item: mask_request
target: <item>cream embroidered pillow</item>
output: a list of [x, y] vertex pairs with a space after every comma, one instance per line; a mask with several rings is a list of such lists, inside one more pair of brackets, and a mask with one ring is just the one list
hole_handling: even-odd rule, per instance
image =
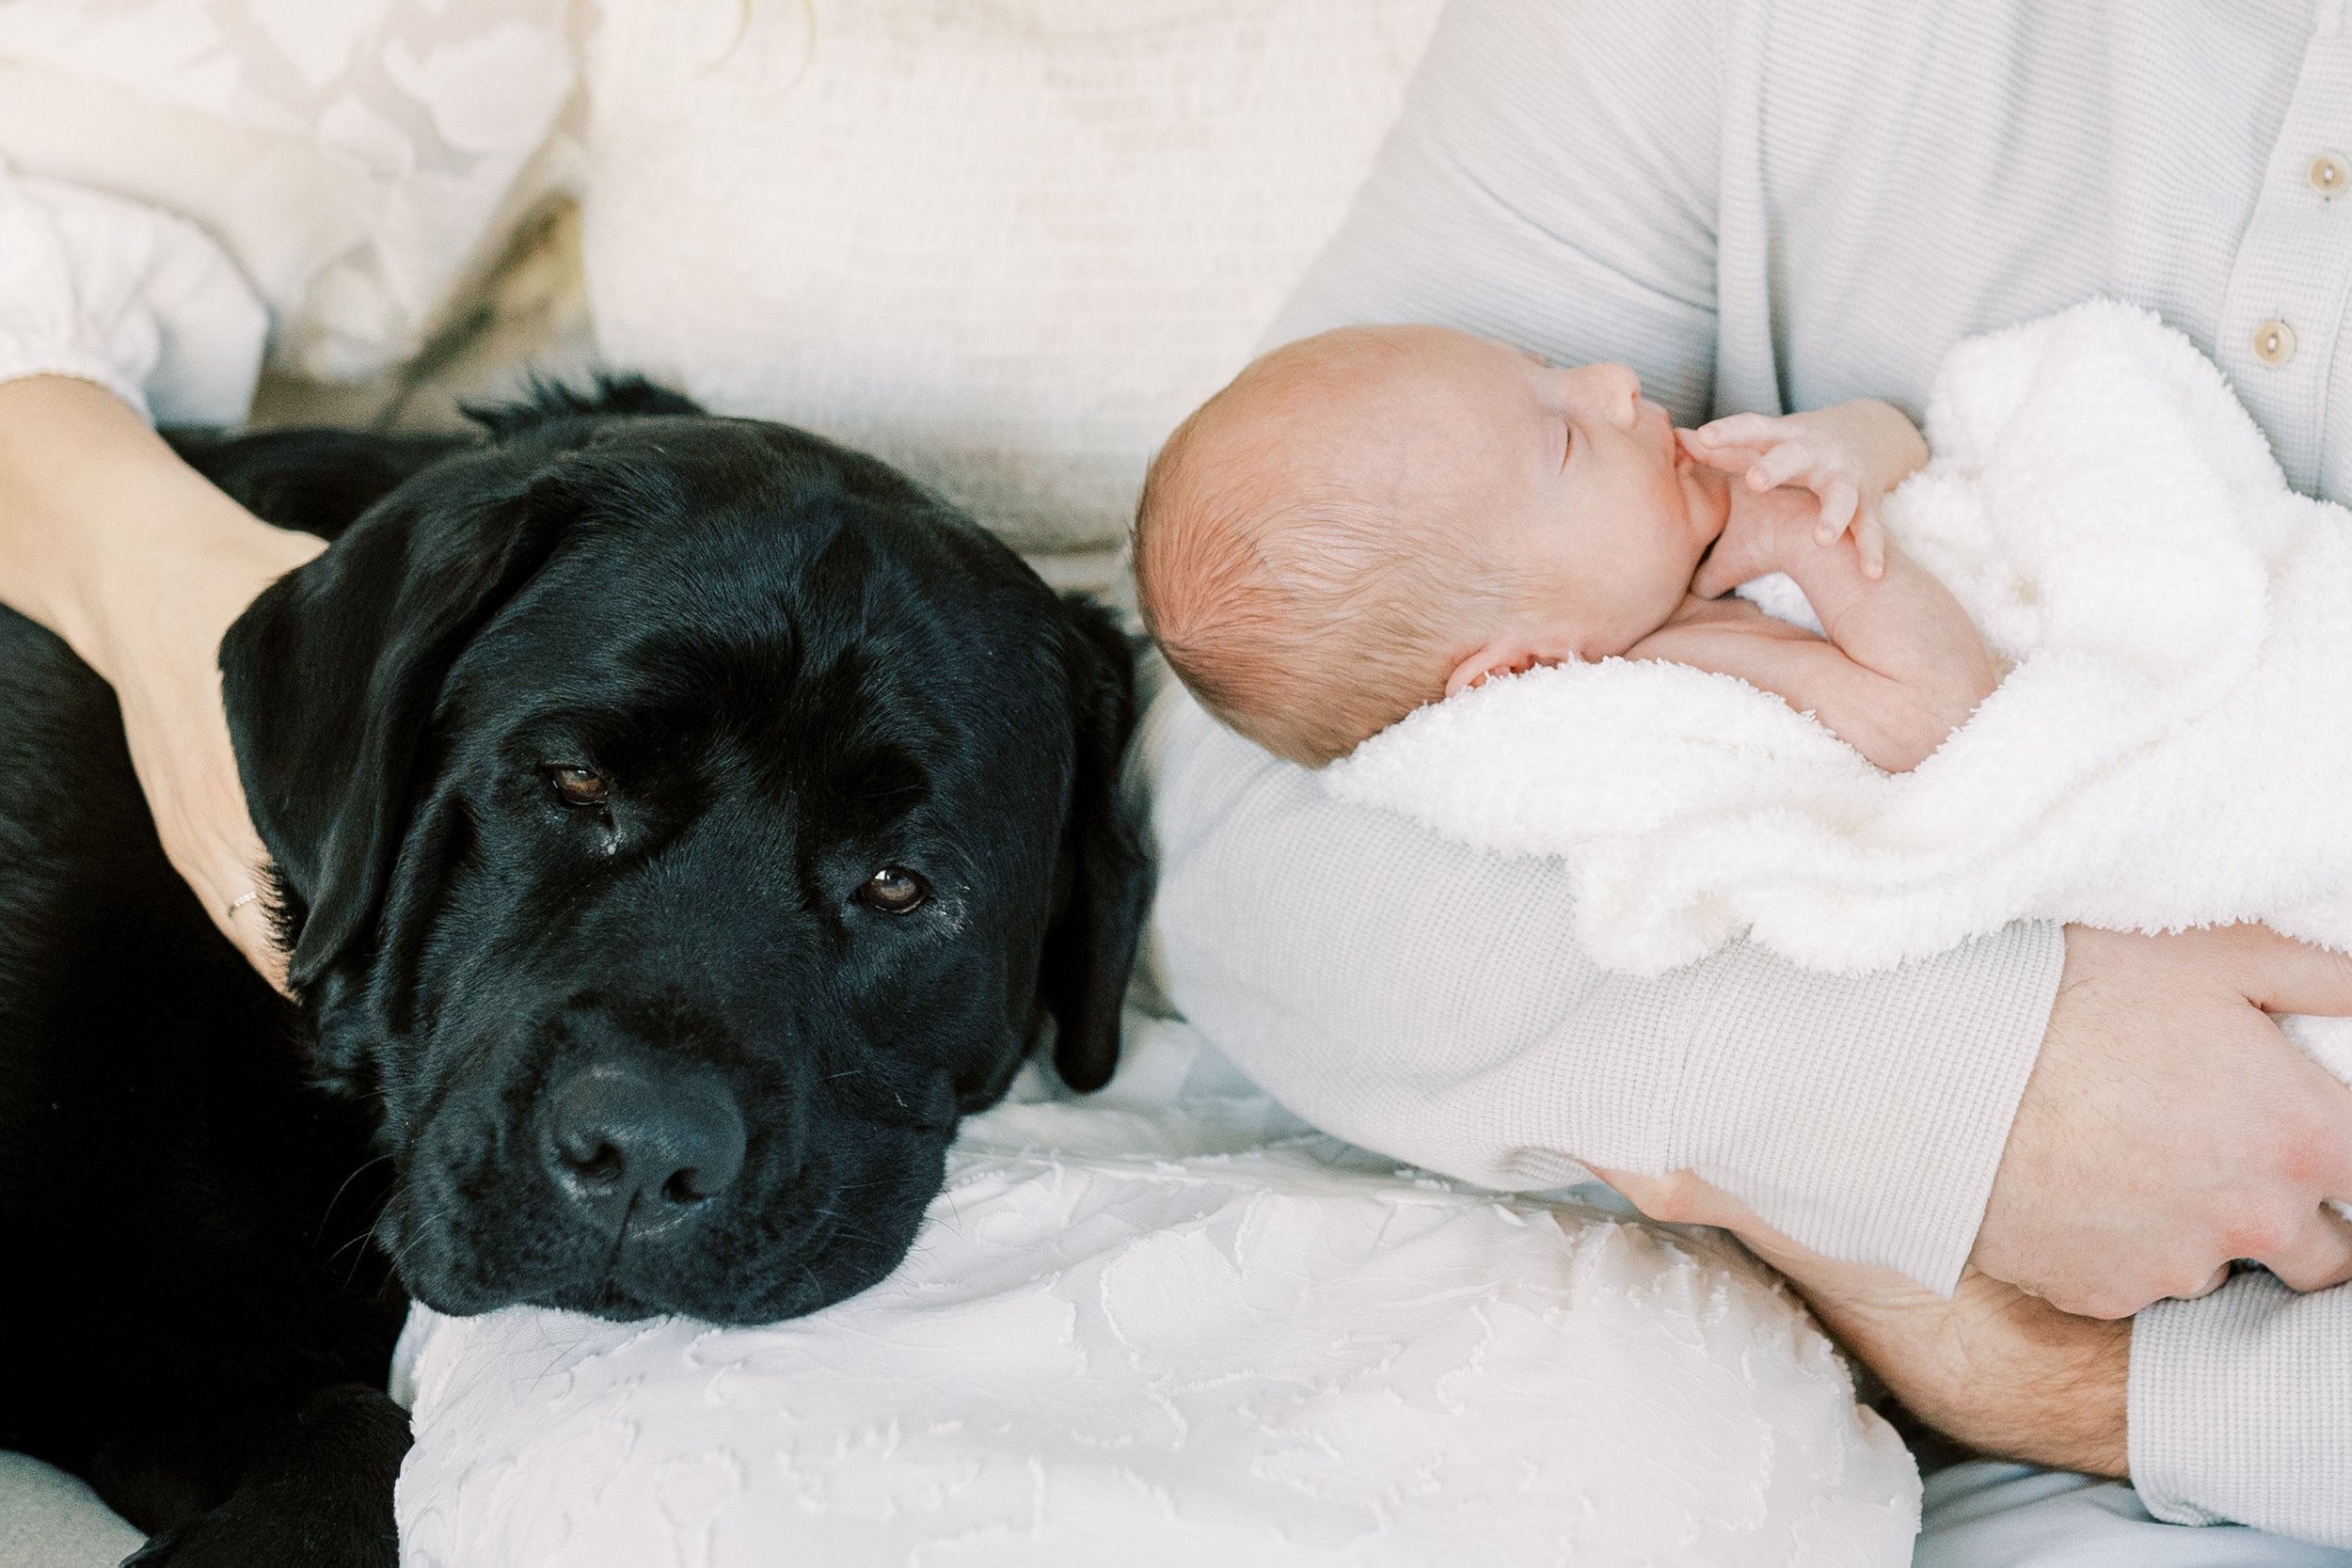
[[612, 0], [592, 72], [593, 159], [583, 255], [598, 341], [606, 359], [670, 380], [723, 411], [792, 420], [877, 452], [962, 502], [1025, 549], [1100, 547], [1120, 543], [1147, 458], [1175, 422], [1233, 372], [1362, 180], [1439, 5], [1422, 0]]

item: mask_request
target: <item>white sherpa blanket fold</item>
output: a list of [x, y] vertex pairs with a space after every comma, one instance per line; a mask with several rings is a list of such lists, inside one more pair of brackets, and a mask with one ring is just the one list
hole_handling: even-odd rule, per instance
[[2152, 932], [2249, 919], [2338, 948], [2352, 942], [2352, 512], [2295, 494], [2217, 368], [2150, 312], [2101, 300], [1955, 348], [1936, 380], [1925, 424], [1933, 460], [1885, 502], [1894, 538], [1950, 587], [2011, 671], [1977, 713], [1913, 773], [1883, 774], [1811, 718], [1735, 679], [1671, 664], [1613, 659], [1501, 679], [1414, 714], [1327, 771], [1336, 795], [1412, 814], [1450, 837], [1502, 853], [1561, 856], [1578, 883], [1578, 938], [1607, 967], [1655, 974], [1745, 936], [1806, 967], [1844, 973], [1888, 967], [2030, 916]]

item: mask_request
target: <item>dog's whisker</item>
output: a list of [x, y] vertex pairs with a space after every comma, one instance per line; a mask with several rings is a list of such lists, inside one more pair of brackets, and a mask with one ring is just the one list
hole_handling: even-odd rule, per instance
[[318, 1226], [314, 1231], [311, 1241], [313, 1247], [318, 1243], [334, 1211], [354, 1181], [376, 1165], [389, 1162], [393, 1158], [389, 1154], [380, 1154], [358, 1165], [343, 1180], [322, 1212]]

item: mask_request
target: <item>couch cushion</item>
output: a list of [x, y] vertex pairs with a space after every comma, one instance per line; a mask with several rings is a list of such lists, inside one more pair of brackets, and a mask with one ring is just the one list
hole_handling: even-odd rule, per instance
[[1438, 8], [1438, 0], [830, 0], [745, 8], [739, 0], [612, 0], [592, 74], [593, 147], [584, 255], [592, 309], [605, 356], [675, 382], [722, 410], [787, 420], [873, 450], [946, 493], [1026, 548], [1097, 547], [1120, 541], [1146, 461], [1168, 429], [1234, 371], [1359, 183]]

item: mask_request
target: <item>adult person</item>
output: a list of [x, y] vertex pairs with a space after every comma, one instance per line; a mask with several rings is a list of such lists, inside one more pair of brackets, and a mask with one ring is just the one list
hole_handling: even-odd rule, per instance
[[[1553, 866], [1481, 858], [1401, 821], [1345, 805], [1171, 698], [1158, 726], [1159, 942], [1173, 1001], [1255, 1077], [1307, 1117], [1367, 1146], [1496, 1186], [1541, 1187], [1595, 1167], [1654, 1214], [1741, 1227], [1921, 1411], [1967, 1442], [2040, 1464], [2133, 1479], [2150, 1514], [2181, 1523], [2230, 1520], [2352, 1547], [2352, 1232], [2326, 1200], [2352, 1196], [2352, 1094], [2297, 1057], [2263, 1012], [2352, 1007], [2345, 963], [2247, 928], [2158, 939], [2024, 925], [1902, 972], [1856, 979], [1810, 975], [1745, 947], [1654, 981], [1600, 974], [1572, 950], [1566, 889]], [[2151, 306], [2222, 364], [2298, 488], [2352, 499], [2352, 39], [2342, 0], [2128, 6], [1799, 0], [1454, 0], [1354, 211], [1266, 337], [1269, 344], [1347, 323], [1429, 321], [1501, 339], [1564, 363], [1624, 359], [1679, 422], [1883, 396], [1918, 411], [1936, 363], [1956, 340], [2103, 293]]]

